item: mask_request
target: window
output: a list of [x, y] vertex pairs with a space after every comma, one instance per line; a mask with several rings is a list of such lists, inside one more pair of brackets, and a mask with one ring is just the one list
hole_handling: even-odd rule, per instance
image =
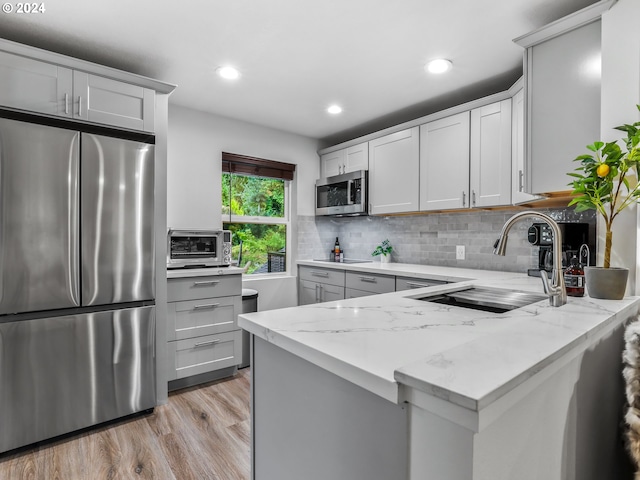
[[253, 274], [282, 272], [286, 271], [287, 264], [286, 251], [289, 229], [289, 184], [293, 177], [295, 165], [222, 152], [222, 206], [223, 228], [233, 231], [232, 258], [238, 261], [238, 266], [247, 267], [247, 273]]

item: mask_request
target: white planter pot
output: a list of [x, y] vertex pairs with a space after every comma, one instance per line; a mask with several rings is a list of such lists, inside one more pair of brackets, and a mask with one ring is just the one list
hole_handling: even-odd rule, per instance
[[381, 264], [382, 263], [390, 263], [391, 261], [391, 255], [379, 255]]

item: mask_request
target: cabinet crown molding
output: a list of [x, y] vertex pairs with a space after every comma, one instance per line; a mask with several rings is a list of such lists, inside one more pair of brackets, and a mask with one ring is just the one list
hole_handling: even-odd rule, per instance
[[514, 39], [515, 43], [524, 48], [528, 48], [585, 25], [598, 20], [604, 12], [610, 9], [618, 0], [602, 0], [572, 14], [568, 15], [538, 29]]

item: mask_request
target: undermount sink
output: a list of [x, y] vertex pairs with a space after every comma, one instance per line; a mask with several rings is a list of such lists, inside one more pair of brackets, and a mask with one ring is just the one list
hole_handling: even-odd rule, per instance
[[446, 305], [498, 313], [504, 313], [548, 298], [546, 295], [520, 291], [485, 287], [471, 287], [460, 290], [451, 292], [429, 295], [415, 299]]

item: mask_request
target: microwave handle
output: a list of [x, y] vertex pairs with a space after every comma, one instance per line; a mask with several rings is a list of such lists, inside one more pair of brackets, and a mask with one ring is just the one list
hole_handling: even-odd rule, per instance
[[351, 180], [347, 181], [347, 205], [350, 205], [354, 203], [351, 196], [353, 181], [354, 180]]

